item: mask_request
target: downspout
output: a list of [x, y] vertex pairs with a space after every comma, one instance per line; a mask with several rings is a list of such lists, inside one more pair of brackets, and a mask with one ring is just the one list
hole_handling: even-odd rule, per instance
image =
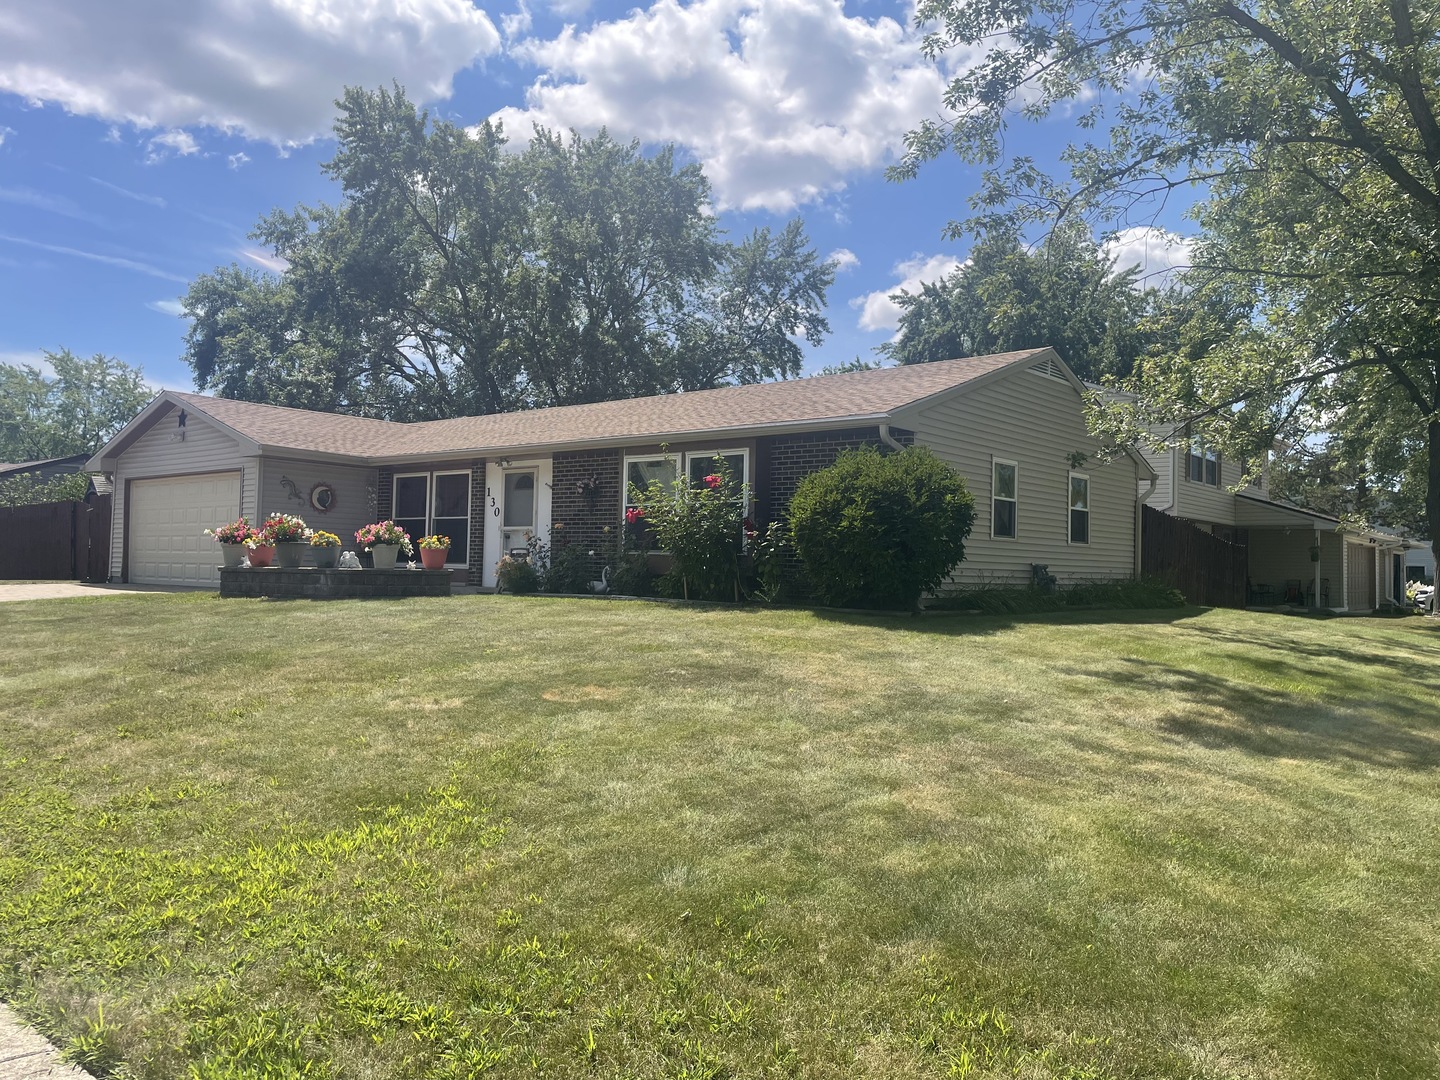
[[1134, 554], [1134, 565], [1135, 577], [1137, 581], [1143, 576], [1143, 507], [1156, 490], [1158, 483], [1158, 477], [1152, 475], [1147, 490], [1143, 493], [1138, 495], [1136, 499], [1134, 530], [1135, 541]]
[[906, 448], [896, 440], [892, 435], [890, 431], [890, 424], [887, 422], [879, 424], [878, 429], [881, 441], [888, 447], [896, 451], [902, 451]]
[[[1318, 558], [1314, 563], [1313, 580], [1313, 587], [1314, 607], [1318, 610], [1321, 602], [1320, 583], [1320, 572], [1321, 562]], [[1321, 546], [1321, 532], [1318, 523], [1314, 527], [1314, 543], [1316, 550], [1320, 552], [1323, 558], [1323, 550]], [[1341, 537], [1341, 559], [1342, 573], [1341, 588], [1343, 596], [1344, 584], [1343, 574], [1344, 558], [1344, 547], [1343, 534], [1336, 533]]]

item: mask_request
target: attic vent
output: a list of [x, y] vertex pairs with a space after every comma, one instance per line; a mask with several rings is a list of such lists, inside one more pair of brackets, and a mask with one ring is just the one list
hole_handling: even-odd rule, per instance
[[1031, 373], [1064, 381], [1068, 381], [1059, 363], [1052, 358], [1048, 358], [1043, 362], [1029, 368]]

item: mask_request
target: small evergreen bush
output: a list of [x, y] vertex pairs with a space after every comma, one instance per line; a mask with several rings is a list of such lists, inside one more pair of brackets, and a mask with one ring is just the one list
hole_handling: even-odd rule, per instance
[[974, 522], [974, 503], [959, 472], [922, 447], [889, 454], [867, 448], [841, 453], [834, 465], [803, 478], [790, 504], [790, 527], [796, 551], [810, 580], [816, 598], [832, 606], [915, 608], [922, 594], [937, 589], [964, 557], [964, 546]]

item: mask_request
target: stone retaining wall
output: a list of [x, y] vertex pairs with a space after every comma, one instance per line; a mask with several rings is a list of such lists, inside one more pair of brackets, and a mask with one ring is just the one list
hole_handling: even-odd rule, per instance
[[243, 567], [220, 569], [220, 594], [221, 598], [303, 598], [312, 599], [416, 597], [421, 596], [449, 596], [451, 591], [451, 573], [445, 570], [411, 570], [403, 568], [388, 570], [363, 569], [355, 570], [304, 568], [292, 569]]

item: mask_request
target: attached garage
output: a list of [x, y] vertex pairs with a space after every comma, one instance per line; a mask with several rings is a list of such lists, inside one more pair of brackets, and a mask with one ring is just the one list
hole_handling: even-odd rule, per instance
[[237, 518], [241, 513], [242, 472], [226, 472], [130, 481], [128, 496], [128, 580], [134, 583], [213, 586], [218, 585], [217, 550], [214, 540], [204, 534], [206, 529]]

